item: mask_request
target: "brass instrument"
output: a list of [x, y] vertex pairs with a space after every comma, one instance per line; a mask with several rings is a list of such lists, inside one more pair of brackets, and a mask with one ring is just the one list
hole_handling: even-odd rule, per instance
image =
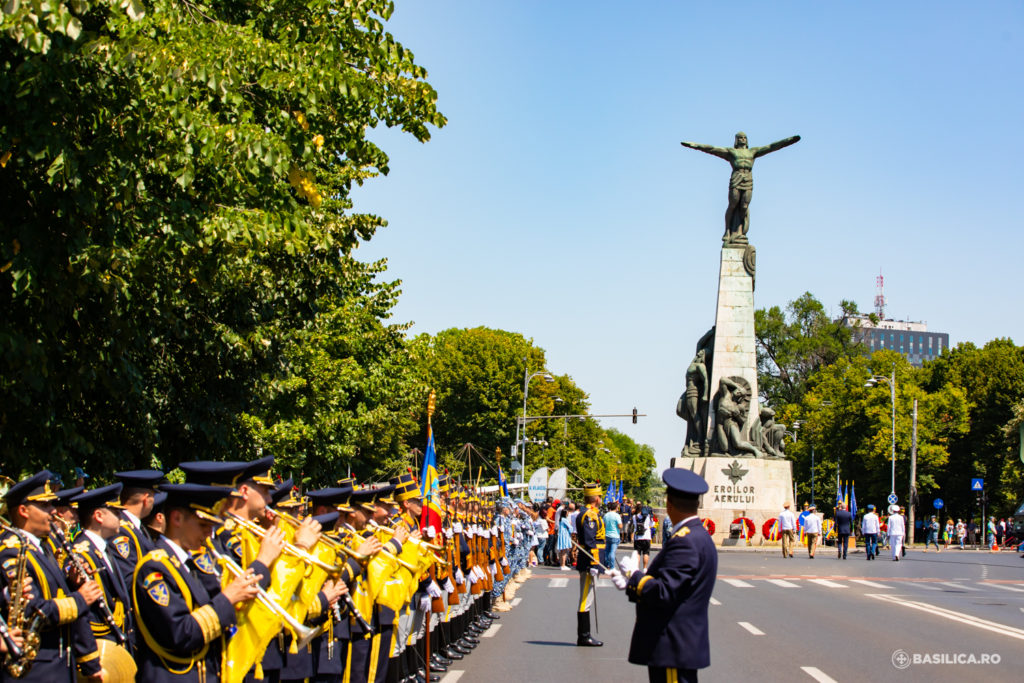
[[[283, 551], [305, 562], [323, 570], [333, 577], [341, 576], [346, 565], [332, 565], [322, 561], [309, 552], [287, 541], [283, 544]], [[256, 523], [229, 512], [227, 520], [204, 514], [200, 515], [218, 523], [225, 523], [229, 521], [249, 531], [262, 539], [266, 536], [266, 531], [263, 527]]]
[[[432, 551], [444, 550], [444, 546], [429, 543], [420, 539], [416, 539], [409, 537], [406, 542], [426, 548]], [[376, 531], [379, 531], [392, 536], [396, 533], [394, 529], [382, 526], [372, 520], [368, 520], [368, 525]], [[448, 562], [431, 551], [430, 555], [438, 565], [446, 567], [449, 566]]]
[[[364, 562], [368, 560], [369, 556], [362, 554], [345, 544], [329, 537], [323, 532], [318, 542], [322, 542], [331, 549], [340, 554], [345, 554], [360, 562]], [[296, 528], [301, 525], [302, 521], [290, 513], [274, 510], [274, 515], [286, 523]]]
[[[266, 608], [281, 618], [294, 635], [296, 646], [300, 649], [305, 647], [315, 638], [323, 633], [323, 627], [311, 628], [301, 623], [283, 607], [276, 602], [264, 589], [257, 584], [257, 594], [256, 599]], [[233, 559], [218, 552], [209, 538], [206, 545], [208, 549], [216, 560], [221, 563], [234, 577], [245, 576], [245, 571]]]
[[24, 644], [20, 651], [20, 656], [11, 651], [6, 664], [7, 671], [15, 678], [20, 678], [28, 672], [37, 656], [40, 643], [40, 629], [42, 625], [42, 616], [38, 612], [29, 623], [26, 619], [27, 603], [24, 596], [24, 587], [27, 576], [28, 547], [29, 543], [21, 531], [6, 524], [0, 524], [0, 528], [13, 534], [19, 539], [20, 545], [17, 558], [15, 578], [9, 585], [10, 591], [10, 603], [7, 622], [13, 628], [20, 629], [24, 635]]

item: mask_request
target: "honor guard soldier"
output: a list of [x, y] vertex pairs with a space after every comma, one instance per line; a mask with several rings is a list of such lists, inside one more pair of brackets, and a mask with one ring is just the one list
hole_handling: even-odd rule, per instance
[[[51, 683], [74, 681], [76, 667], [81, 675], [92, 681], [101, 681], [100, 657], [86, 614], [102, 593], [95, 581], [87, 580], [73, 593], [49, 545], [45, 541], [50, 534], [56, 496], [50, 484], [51, 473], [44, 470], [10, 487], [4, 497], [12, 525], [5, 528], [0, 540], [0, 560], [6, 579], [5, 612], [10, 627], [39, 633], [39, 644], [34, 652], [26, 645], [22, 659], [8, 661], [1, 680], [37, 681]], [[31, 598], [26, 599], [22, 588], [27, 580], [31, 585]], [[12, 674], [12, 666], [21, 670], [19, 675]]]
[[104, 593], [90, 608], [88, 619], [99, 650], [105, 680], [134, 680], [137, 668], [131, 654], [134, 650], [133, 631], [129, 587], [125, 585], [119, 572], [114, 569], [109, 554], [108, 540], [119, 532], [120, 520], [115, 510], [120, 507], [120, 494], [123, 486], [119, 483], [81, 493], [70, 500], [77, 510], [81, 529], [71, 542], [66, 567], [73, 570], [68, 575], [91, 576]]
[[214, 594], [209, 593], [197, 576], [191, 554], [200, 549], [212, 533], [212, 524], [199, 514], [215, 515], [215, 507], [231, 493], [232, 489], [194, 484], [167, 484], [160, 487], [168, 496], [165, 506], [166, 531], [156, 544], [157, 548], [143, 556], [134, 574], [132, 590], [139, 641], [139, 680], [149, 683], [165, 683], [181, 681], [212, 683], [218, 680], [222, 648], [222, 637], [235, 623], [235, 606], [256, 596], [259, 590], [259, 577], [247, 570]]
[[157, 470], [136, 470], [115, 473], [115, 478], [122, 483], [119, 533], [109, 540], [112, 551], [108, 554], [114, 562], [114, 568], [121, 574], [124, 585], [130, 587], [133, 574], [139, 559], [155, 547], [147, 534], [143, 529], [141, 520], [149, 515], [152, 509], [157, 485], [165, 480], [163, 473]]
[[585, 511], [579, 514], [576, 521], [576, 533], [579, 545], [586, 552], [580, 552], [577, 561], [577, 570], [580, 574], [580, 595], [577, 613], [577, 646], [601, 647], [603, 643], [593, 638], [590, 631], [590, 609], [594, 602], [595, 588], [599, 567], [594, 565], [598, 551], [599, 541], [604, 535], [603, 521], [598, 509], [602, 494], [599, 483], [585, 484], [584, 493]]
[[610, 575], [616, 587], [625, 591], [629, 600], [637, 605], [637, 614], [628, 657], [628, 662], [647, 666], [651, 682], [697, 681], [697, 670], [710, 665], [708, 608], [717, 573], [717, 550], [697, 515], [699, 497], [708, 490], [708, 484], [702, 477], [689, 470], [673, 468], [665, 471], [662, 478], [667, 487], [666, 509], [672, 524], [668, 539], [645, 573], [639, 571], [639, 560], [636, 553], [619, 561], [622, 571], [612, 570]]

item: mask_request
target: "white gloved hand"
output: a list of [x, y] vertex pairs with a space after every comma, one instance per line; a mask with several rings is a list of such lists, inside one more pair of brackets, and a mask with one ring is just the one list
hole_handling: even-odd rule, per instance
[[491, 535], [491, 534], [489, 529], [484, 529], [480, 531], [480, 533], [484, 539], [489, 539]]
[[467, 526], [464, 532], [467, 538], [473, 538], [474, 534], [472, 526]]
[[640, 563], [638, 554], [635, 550], [631, 555], [626, 556], [619, 560], [619, 566], [623, 574], [628, 577], [640, 569], [639, 568]]
[[628, 578], [619, 571], [615, 569], [612, 569], [608, 571], [607, 575], [611, 580], [614, 586], [619, 590], [625, 590], [628, 583]]
[[447, 539], [451, 539], [453, 536], [453, 530], [450, 528], [444, 529], [444, 533]]
[[453, 529], [454, 533], [462, 533], [463, 531], [463, 526], [461, 522], [457, 522], [453, 525]]
[[428, 594], [431, 598], [439, 598], [443, 595], [439, 585], [434, 581], [432, 581], [427, 585], [426, 590]]
[[454, 593], [456, 589], [450, 578], [445, 581], [444, 590], [449, 593]]
[[507, 558], [502, 556], [501, 561], [502, 566], [507, 568], [509, 567], [509, 563]]
[[463, 585], [465, 581], [465, 576], [460, 568], [457, 568], [455, 575], [455, 580], [458, 585]]
[[590, 575], [594, 577], [595, 579], [599, 576], [599, 572], [600, 573], [598, 568], [594, 566], [592, 566], [589, 570]]
[[431, 600], [430, 596], [423, 596], [419, 602], [419, 611], [429, 613], [431, 610]]
[[492, 562], [489, 566], [489, 571], [492, 577], [492, 578], [496, 577], [496, 571], [497, 573], [496, 565]]
[[427, 537], [431, 539], [435, 538], [437, 534], [436, 529], [431, 525], [426, 527], [425, 532]]
[[499, 535], [498, 534], [498, 529], [497, 525], [495, 525], [491, 527], [491, 533], [495, 536]]
[[468, 577], [469, 583], [471, 586], [476, 584], [479, 580], [477, 576], [475, 571], [471, 570]]

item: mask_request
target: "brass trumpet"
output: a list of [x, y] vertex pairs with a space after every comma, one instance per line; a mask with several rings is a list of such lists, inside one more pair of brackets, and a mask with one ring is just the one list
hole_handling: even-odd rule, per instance
[[[315, 628], [308, 627], [301, 623], [283, 607], [273, 600], [271, 596], [257, 584], [257, 600], [282, 620], [294, 634], [296, 646], [300, 649], [305, 647], [315, 638], [322, 634], [323, 626]], [[207, 539], [207, 548], [216, 560], [223, 563], [224, 567], [236, 577], [244, 576], [245, 572], [233, 559], [218, 552], [211, 541]]]
[[[368, 560], [369, 556], [358, 552], [345, 544], [331, 538], [324, 533], [320, 537], [319, 542], [322, 542], [337, 553], [346, 555], [360, 562], [364, 562]], [[296, 528], [302, 523], [302, 520], [288, 513], [274, 510], [275, 516], [290, 525]]]
[[[409, 537], [407, 541], [419, 546], [425, 547], [429, 550], [434, 551], [444, 550], [444, 546], [429, 543], [420, 539], [416, 539]], [[376, 531], [380, 531], [391, 536], [395, 535], [395, 530], [390, 528], [381, 526], [372, 520], [368, 520], [368, 524]], [[448, 562], [431, 551], [434, 561], [441, 566], [449, 566]]]
[[[329, 575], [333, 577], [341, 576], [346, 565], [331, 565], [321, 560], [309, 552], [287, 541], [283, 544], [283, 551], [307, 563], [322, 569]], [[265, 537], [266, 531], [263, 527], [256, 523], [229, 512], [228, 521], [231, 521], [261, 538]], [[210, 520], [223, 522], [226, 520], [214, 518]]]

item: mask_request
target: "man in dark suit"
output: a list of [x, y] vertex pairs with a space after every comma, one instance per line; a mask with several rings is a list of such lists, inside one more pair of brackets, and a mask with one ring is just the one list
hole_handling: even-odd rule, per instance
[[708, 608], [717, 572], [717, 550], [697, 515], [699, 497], [708, 490], [708, 485], [702, 477], [688, 470], [674, 468], [664, 471], [663, 480], [667, 484], [666, 509], [673, 526], [671, 536], [649, 566], [646, 574], [639, 571], [636, 553], [620, 561], [622, 571], [612, 570], [610, 577], [617, 588], [625, 590], [628, 598], [637, 605], [637, 617], [632, 636], [628, 661], [649, 667], [649, 681], [661, 683], [672, 681], [697, 682], [697, 670], [710, 666]]
[[853, 524], [852, 514], [847, 510], [844, 503], [839, 503], [835, 513], [835, 527], [838, 538], [837, 543], [838, 557], [842, 559], [847, 559], [847, 551], [849, 539], [852, 532]]

